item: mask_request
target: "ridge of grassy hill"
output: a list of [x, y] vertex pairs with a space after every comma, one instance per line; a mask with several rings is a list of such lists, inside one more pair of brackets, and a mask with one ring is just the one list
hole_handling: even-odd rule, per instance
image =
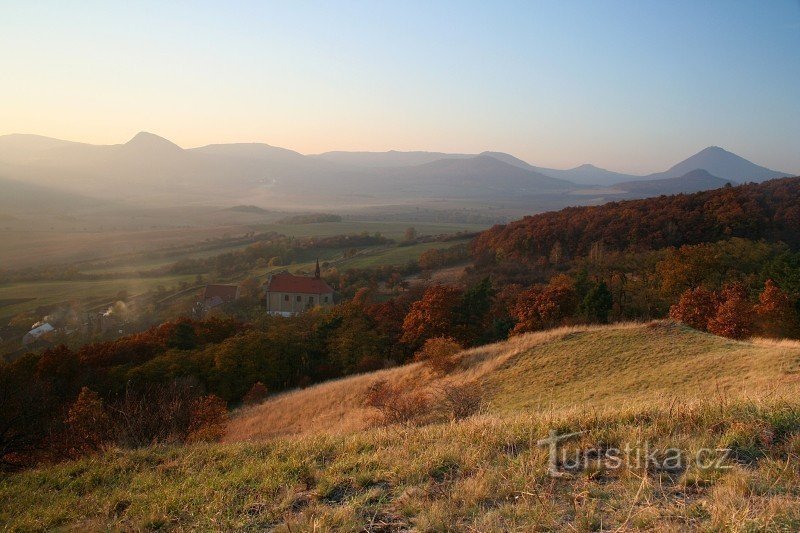
[[361, 401], [369, 386], [380, 378], [399, 385], [406, 390], [430, 391], [449, 384], [473, 383], [482, 390], [488, 413], [506, 414], [520, 411], [577, 409], [612, 410], [621, 405], [653, 406], [675, 399], [704, 399], [714, 395], [735, 398], [757, 397], [781, 391], [783, 396], [800, 389], [800, 342], [759, 340], [737, 341], [708, 334], [668, 321], [656, 321], [648, 324], [624, 323], [607, 326], [584, 326], [566, 327], [514, 337], [510, 340], [464, 351], [457, 371], [440, 379], [419, 363], [345, 378], [278, 395], [260, 405], [239, 410], [230, 422], [225, 441], [256, 440], [288, 435], [330, 432], [344, 433], [365, 429], [371, 422], [370, 410], [364, 408]]
[[[308, 530], [387, 531], [673, 530], [792, 531], [800, 530], [800, 401], [796, 400], [800, 373], [800, 342], [729, 341], [667, 322], [596, 327], [560, 328], [461, 353], [461, 366], [451, 375], [439, 379], [417, 364], [344, 379], [281, 395], [235, 414], [225, 443], [154, 447], [132, 451], [110, 450], [101, 456], [0, 477], [0, 529], [25, 530]], [[464, 420], [413, 427], [369, 427], [369, 413], [358, 406], [361, 393], [378, 378], [421, 390], [448, 382], [477, 384], [488, 404], [484, 412]], [[699, 469], [691, 466], [668, 470], [627, 465], [620, 469], [594, 468], [555, 478], [548, 475], [548, 450], [536, 444], [552, 430], [584, 432], [568, 443], [576, 451], [647, 444], [652, 449], [680, 448], [690, 455], [703, 448], [732, 450], [724, 469]]]

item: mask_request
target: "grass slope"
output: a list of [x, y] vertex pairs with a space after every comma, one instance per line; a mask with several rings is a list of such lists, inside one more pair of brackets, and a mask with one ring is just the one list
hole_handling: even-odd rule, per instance
[[[618, 325], [601, 328], [568, 328], [535, 334], [463, 353], [461, 368], [447, 380], [479, 383], [490, 401], [486, 412], [463, 421], [408, 428], [367, 428], [368, 416], [356, 407], [359, 392], [379, 377], [422, 388], [441, 384], [417, 364], [328, 383], [275, 397], [262, 405], [241, 411], [232, 422], [226, 444], [180, 447], [165, 446], [133, 451], [111, 450], [101, 456], [0, 478], [0, 530], [139, 530], [252, 530], [443, 531], [618, 530], [797, 531], [800, 525], [800, 404], [796, 400], [800, 344], [788, 342], [731, 342], [667, 323]], [[701, 448], [733, 448], [727, 470], [699, 470], [692, 467], [671, 471], [627, 467], [617, 470], [595, 469], [556, 479], [547, 475], [547, 450], [535, 444], [551, 429], [585, 432], [568, 445], [573, 449], [648, 444], [654, 449], [677, 447], [692, 453]]]

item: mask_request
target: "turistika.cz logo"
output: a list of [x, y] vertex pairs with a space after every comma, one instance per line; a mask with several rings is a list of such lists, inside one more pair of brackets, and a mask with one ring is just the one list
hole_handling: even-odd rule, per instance
[[645, 469], [653, 471], [679, 472], [691, 467], [701, 470], [718, 470], [732, 468], [726, 462], [731, 451], [727, 448], [702, 448], [693, 453], [677, 448], [660, 449], [651, 447], [648, 443], [632, 446], [628, 443], [623, 447], [592, 447], [569, 450], [561, 444], [586, 432], [583, 431], [562, 434], [551, 429], [547, 438], [538, 440], [536, 445], [549, 448], [548, 467], [549, 474], [555, 477], [562, 477], [570, 474], [588, 470], [614, 470], [625, 468], [638, 470]]

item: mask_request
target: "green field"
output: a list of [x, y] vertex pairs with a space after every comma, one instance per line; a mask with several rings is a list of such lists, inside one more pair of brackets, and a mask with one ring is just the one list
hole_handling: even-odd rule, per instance
[[458, 240], [443, 242], [434, 242], [417, 244], [409, 246], [394, 246], [381, 249], [377, 249], [371, 253], [368, 251], [355, 257], [344, 260], [337, 264], [337, 267], [341, 269], [352, 268], [369, 268], [387, 265], [396, 265], [400, 266], [417, 259], [424, 251], [435, 249], [443, 249], [469, 242], [469, 239]]
[[[4, 323], [17, 314], [30, 311], [38, 307], [73, 301], [102, 303], [112, 300], [120, 291], [126, 291], [131, 296], [148, 292], [162, 286], [168, 290], [175, 290], [182, 282], [194, 284], [196, 275], [169, 275], [154, 277], [140, 277], [138, 273], [169, 266], [180, 259], [189, 258], [193, 259], [206, 258], [241, 249], [252, 244], [248, 242], [226, 245], [224, 241], [202, 241], [195, 244], [180, 242], [170, 247], [143, 252], [131, 252], [119, 253], [91, 263], [82, 262], [74, 264], [82, 274], [107, 276], [111, 279], [88, 281], [43, 281], [17, 282], [0, 285], [0, 301], [8, 301], [0, 309], [0, 322]], [[295, 264], [271, 269], [255, 270], [225, 282], [238, 282], [249, 276], [264, 278], [269, 272], [282, 269], [312, 271], [316, 257], [341, 270], [349, 268], [367, 268], [385, 265], [403, 265], [418, 258], [424, 251], [437, 248], [446, 248], [468, 241], [464, 240], [425, 243], [408, 246], [384, 245], [358, 249], [356, 255], [345, 259], [343, 248], [302, 253]], [[389, 238], [400, 240], [409, 224], [396, 222], [346, 221], [335, 223], [284, 225], [265, 225], [254, 227], [249, 231], [264, 232], [272, 231], [296, 237], [330, 236], [346, 234], [379, 233]], [[459, 224], [436, 224], [422, 223], [413, 225], [419, 235], [435, 235], [478, 230], [483, 226]]]

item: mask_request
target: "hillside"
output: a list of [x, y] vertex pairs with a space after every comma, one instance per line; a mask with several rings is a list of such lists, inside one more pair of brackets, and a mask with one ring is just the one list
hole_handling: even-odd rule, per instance
[[800, 247], [800, 240], [795, 229], [800, 223], [800, 209], [796, 206], [800, 194], [800, 178], [786, 178], [758, 184], [750, 184], [690, 194], [614, 202], [599, 206], [575, 207], [526, 217], [506, 225], [498, 225], [478, 236], [473, 247], [476, 256], [493, 256], [501, 258], [531, 260], [549, 255], [557, 242], [567, 257], [586, 256], [594, 246], [615, 251], [640, 251], [740, 237], [756, 240], [782, 241], [794, 248]]
[[617, 183], [614, 187], [640, 197], [655, 196], [663, 194], [670, 195], [684, 193], [692, 193], [720, 188], [728, 184], [736, 184], [731, 180], [723, 179], [713, 175], [702, 169], [697, 169], [678, 177], [649, 180], [642, 180]]
[[[571, 328], [533, 334], [463, 353], [460, 369], [446, 380], [478, 383], [488, 404], [483, 413], [458, 422], [409, 427], [367, 428], [368, 417], [355, 402], [368, 384], [382, 378], [420, 388], [439, 385], [418, 364], [342, 380], [279, 396], [233, 417], [227, 440], [261, 440], [277, 434], [303, 433], [262, 442], [157, 447], [128, 452], [112, 450], [101, 456], [0, 478], [0, 527], [16, 530], [45, 529], [231, 529], [408, 531], [459, 530], [580, 530], [661, 528], [719, 530], [795, 530], [800, 524], [800, 482], [796, 473], [800, 441], [800, 418], [795, 400], [782, 401], [799, 391], [800, 344], [761, 341], [733, 342], [664, 322]], [[618, 469], [594, 468], [558, 478], [548, 477], [548, 450], [536, 443], [552, 429], [584, 432], [568, 446], [571, 451], [645, 444], [655, 451], [677, 446], [688, 454], [706, 448], [731, 448], [726, 469], [644, 469], [632, 463]]]
[[280, 436], [324, 432], [347, 432], [363, 429], [369, 425], [370, 412], [360, 407], [360, 401], [368, 387], [377, 379], [385, 379], [407, 387], [434, 390], [450, 382], [478, 384], [484, 392], [491, 413], [508, 413], [547, 410], [557, 411], [587, 408], [609, 410], [621, 404], [643, 406], [657, 405], [666, 398], [699, 399], [713, 395], [740, 396], [757, 395], [775, 386], [787, 392], [800, 385], [796, 372], [800, 372], [800, 345], [741, 342], [720, 338], [666, 322], [651, 325], [623, 324], [611, 326], [565, 328], [515, 337], [505, 342], [473, 349], [464, 353], [462, 372], [441, 380], [432, 377], [426, 369], [416, 364], [320, 384], [309, 388], [282, 394], [259, 406], [242, 410], [230, 423], [226, 441], [259, 440]]

